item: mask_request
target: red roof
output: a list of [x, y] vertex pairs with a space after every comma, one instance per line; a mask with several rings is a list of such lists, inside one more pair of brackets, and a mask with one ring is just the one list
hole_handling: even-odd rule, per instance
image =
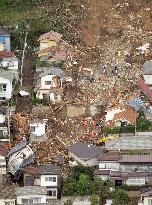
[[152, 92], [149, 87], [149, 86], [145, 84], [144, 80], [140, 79], [138, 79], [136, 85], [137, 83], [137, 85], [147, 97], [148, 97], [151, 102], [152, 102]]
[[122, 157], [121, 153], [117, 152], [118, 153], [114, 152], [115, 153], [110, 152], [112, 153], [101, 154], [103, 155], [98, 156], [98, 161], [117, 161], [122, 158]]
[[121, 157], [123, 158], [118, 161], [121, 163], [152, 163], [152, 155], [124, 155]]
[[20, 169], [24, 172], [34, 175], [38, 174], [37, 173], [38, 168], [34, 167], [28, 167]]
[[97, 169], [94, 171], [94, 175], [109, 175], [110, 171], [111, 170], [103, 170]]
[[14, 52], [10, 51], [0, 51], [0, 58], [4, 58], [15, 57], [15, 56]]

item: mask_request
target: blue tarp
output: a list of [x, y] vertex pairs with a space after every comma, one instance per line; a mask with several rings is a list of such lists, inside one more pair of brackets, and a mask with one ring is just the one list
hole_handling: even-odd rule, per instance
[[5, 42], [5, 37], [4, 36], [0, 36], [0, 42]]

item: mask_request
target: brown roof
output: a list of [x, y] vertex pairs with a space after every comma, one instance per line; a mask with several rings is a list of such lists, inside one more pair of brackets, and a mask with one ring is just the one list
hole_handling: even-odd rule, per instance
[[38, 168], [34, 167], [27, 167], [20, 169], [24, 172], [34, 175], [38, 174], [37, 173]]
[[0, 144], [0, 155], [6, 157], [8, 153], [8, 151], [4, 146]]
[[149, 99], [152, 103], [152, 91], [149, 87], [149, 86], [145, 84], [144, 80], [140, 79], [138, 79], [136, 83], [137, 85], [141, 90]]
[[0, 51], [0, 58], [14, 57], [15, 57], [15, 56], [14, 52], [10, 51]]
[[122, 155], [122, 158], [118, 161], [121, 163], [152, 163], [152, 155]]
[[103, 170], [97, 169], [94, 171], [94, 175], [109, 175], [110, 171], [111, 170]]
[[121, 172], [119, 171], [112, 171], [108, 174], [112, 177], [121, 177]]
[[119, 161], [117, 160], [121, 159], [122, 155], [121, 157], [121, 153], [117, 152], [116, 153], [114, 152], [115, 153], [110, 153], [102, 154], [99, 156], [98, 157], [98, 161]]
[[125, 110], [124, 111], [117, 113], [114, 115], [113, 121], [123, 120], [124, 119], [131, 123], [132, 124], [134, 124], [136, 118], [136, 114], [134, 110], [129, 106], [127, 105], [125, 105], [121, 108]]
[[53, 40], [58, 42], [58, 40], [59, 42], [62, 36], [62, 34], [52, 31], [49, 32], [44, 34], [39, 37], [38, 41], [45, 40], [43, 39], [48, 39]]

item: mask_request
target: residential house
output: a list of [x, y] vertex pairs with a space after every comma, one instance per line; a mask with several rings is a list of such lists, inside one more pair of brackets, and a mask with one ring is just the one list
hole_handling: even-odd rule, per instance
[[10, 51], [0, 51], [0, 65], [1, 69], [16, 71], [18, 70], [18, 60], [15, 55], [14, 52]]
[[4, 101], [11, 98], [12, 96], [13, 89], [13, 85], [14, 81], [17, 81], [18, 79], [18, 74], [14, 74], [8, 71], [2, 70], [0, 72], [0, 101]]
[[141, 189], [140, 197], [140, 201], [139, 199], [138, 205], [152, 205], [152, 191], [151, 186], [150, 188], [146, 188], [142, 190]]
[[116, 153], [110, 152], [112, 153], [107, 153], [98, 157], [99, 167], [99, 168], [95, 170], [94, 174], [99, 177], [103, 180], [105, 180], [110, 179], [114, 181], [116, 186], [125, 184], [131, 186], [141, 186], [147, 184], [152, 184], [152, 156], [150, 155], [122, 155], [120, 152]]
[[146, 61], [143, 65], [143, 69], [144, 75], [143, 76], [146, 84], [151, 85], [152, 85], [152, 60], [148, 60], [150, 61]]
[[47, 123], [48, 119], [38, 120], [40, 119], [36, 119], [34, 120], [30, 120], [29, 123], [30, 141], [38, 140], [42, 140], [46, 138], [47, 137], [46, 133]]
[[48, 204], [46, 202], [46, 197], [47, 191], [45, 187], [33, 186], [26, 186], [24, 187], [20, 187], [16, 188], [16, 192], [14, 193], [16, 193], [17, 201], [17, 205], [26, 205], [28, 204], [33, 205], [31, 204], [40, 205], [44, 205]]
[[98, 156], [103, 154], [104, 152], [103, 148], [102, 148], [98, 146], [86, 143], [81, 142], [77, 142], [77, 143], [70, 145], [69, 149], [68, 147], [69, 155], [69, 156], [75, 160], [77, 162], [85, 166], [94, 166], [98, 165], [98, 161], [97, 158]]
[[0, 51], [10, 51], [10, 34], [6, 29], [2, 28], [0, 28]]
[[37, 52], [39, 58], [40, 56], [40, 61], [54, 62], [55, 61], [61, 61], [65, 60], [67, 55], [67, 51], [65, 47], [65, 42], [64, 44], [62, 40], [61, 42], [62, 34], [52, 31], [49, 32], [44, 34], [40, 36], [38, 40], [40, 43], [40, 47], [38, 51]]
[[52, 164], [47, 164], [45, 165], [40, 165], [37, 167], [28, 167], [22, 168], [22, 170], [24, 178], [24, 185], [28, 186], [31, 185], [45, 187], [47, 190], [47, 200], [53, 199], [57, 199], [61, 197], [61, 170], [59, 166]]
[[126, 104], [122, 105], [117, 105], [117, 106], [110, 109], [105, 112], [107, 112], [105, 118], [106, 118], [105, 123], [105, 125], [112, 128], [117, 126], [118, 127], [123, 127], [124, 125], [133, 124], [135, 123], [136, 115], [135, 111], [129, 106]]
[[6, 157], [8, 152], [6, 148], [2, 145], [0, 143], [0, 175], [5, 175], [6, 173]]
[[34, 160], [34, 154], [32, 150], [28, 145], [26, 141], [21, 141], [21, 142], [14, 146], [10, 151], [7, 156], [7, 171], [13, 175], [15, 176], [13, 177], [17, 177], [18, 173], [20, 170], [22, 168], [26, 166], [31, 164]]
[[14, 185], [6, 185], [6, 183], [4, 187], [3, 185], [0, 189], [0, 205], [16, 205], [16, 198], [15, 191], [16, 185], [12, 184]]
[[38, 98], [43, 99], [48, 99], [52, 102], [58, 102], [62, 101], [63, 90], [62, 88], [64, 73], [61, 69], [53, 67], [50, 67], [50, 69], [45, 71], [42, 73], [40, 73], [38, 79], [36, 83], [35, 90], [37, 94], [36, 94]]

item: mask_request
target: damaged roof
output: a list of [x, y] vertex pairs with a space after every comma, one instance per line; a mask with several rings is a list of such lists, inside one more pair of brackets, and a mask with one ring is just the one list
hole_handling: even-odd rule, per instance
[[17, 152], [18, 151], [19, 151], [26, 147], [27, 143], [27, 141], [23, 141], [19, 143], [14, 146], [10, 151], [8, 155], [8, 157]]
[[62, 36], [62, 34], [52, 31], [49, 32], [44, 34], [39, 37], [38, 41], [45, 40], [43, 39], [48, 39], [53, 40], [58, 42], [58, 40], [59, 42]]

